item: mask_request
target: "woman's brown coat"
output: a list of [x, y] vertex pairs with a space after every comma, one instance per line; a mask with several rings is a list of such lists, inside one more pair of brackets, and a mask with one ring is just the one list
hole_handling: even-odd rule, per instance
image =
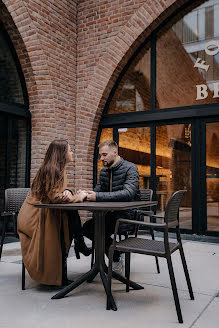
[[[60, 237], [61, 224], [63, 224], [64, 236], [66, 248], [66, 255], [68, 253], [71, 243], [68, 226], [68, 216], [64, 211], [51, 209], [42, 209], [34, 207], [35, 204], [40, 204], [41, 202], [35, 198], [31, 191], [27, 197], [20, 210], [18, 217], [18, 233], [20, 238], [23, 262], [32, 279], [42, 284], [55, 285], [61, 285], [62, 281], [62, 255]], [[66, 188], [66, 177], [62, 191], [57, 191], [51, 192], [48, 196], [50, 203], [63, 203], [62, 198], [62, 193]], [[82, 202], [81, 196], [76, 194], [72, 202]]]

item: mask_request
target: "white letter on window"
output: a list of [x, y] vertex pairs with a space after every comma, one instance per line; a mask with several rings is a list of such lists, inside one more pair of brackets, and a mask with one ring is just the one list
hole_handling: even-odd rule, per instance
[[196, 100], [199, 100], [207, 98], [208, 94], [207, 89], [207, 85], [203, 84], [199, 85], [196, 85], [197, 91], [197, 96]]
[[[197, 58], [195, 63], [194, 67], [197, 67], [203, 69], [207, 72], [209, 68], [209, 65], [205, 65], [205, 61], [200, 58]], [[201, 59], [202, 61], [200, 64]]]
[[[205, 48], [205, 50], [206, 54], [214, 56], [215, 55], [219, 52], [219, 42], [214, 40], [209, 41], [206, 45]], [[213, 49], [209, 49], [210, 46]], [[215, 48], [216, 46], [216, 50]]]
[[215, 82], [214, 84], [213, 82], [214, 88], [214, 94], [213, 98], [215, 98], [219, 97], [219, 82]]

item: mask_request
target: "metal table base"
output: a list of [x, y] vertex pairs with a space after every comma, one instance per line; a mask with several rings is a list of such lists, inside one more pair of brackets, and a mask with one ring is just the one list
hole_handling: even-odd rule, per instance
[[[95, 255], [95, 261], [93, 267], [89, 271], [73, 282], [69, 285], [64, 288], [52, 297], [52, 299], [58, 299], [62, 298], [70, 292], [86, 281], [91, 283], [98, 273], [99, 273], [107, 296], [107, 300], [106, 309], [109, 310], [111, 309], [115, 311], [117, 310], [117, 307], [111, 292], [110, 292], [108, 288], [107, 273], [108, 269], [104, 259], [105, 249], [105, 215], [108, 211], [94, 211], [95, 223], [94, 241]], [[113, 271], [112, 276], [116, 279], [125, 284], [127, 283], [127, 279], [119, 274]], [[136, 290], [143, 289], [144, 287], [132, 281], [128, 282], [132, 288]]]

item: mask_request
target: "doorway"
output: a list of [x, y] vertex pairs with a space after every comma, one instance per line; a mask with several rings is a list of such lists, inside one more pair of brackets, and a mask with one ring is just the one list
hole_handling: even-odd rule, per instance
[[159, 124], [146, 124], [139, 126], [132, 124], [125, 126], [103, 129], [101, 135], [101, 141], [113, 138], [119, 145], [119, 153], [123, 158], [136, 164], [139, 171], [139, 176], [140, 188], [151, 188], [154, 192], [154, 199], [158, 199], [158, 205], [157, 209], [158, 213], [164, 214], [165, 208], [169, 198], [174, 191], [182, 189], [187, 189], [186, 197], [184, 197], [180, 211], [180, 226], [183, 231], [190, 233], [217, 235], [219, 232], [219, 136], [219, 121], [210, 119], [212, 121], [202, 118], [192, 118], [188, 120], [159, 122]]

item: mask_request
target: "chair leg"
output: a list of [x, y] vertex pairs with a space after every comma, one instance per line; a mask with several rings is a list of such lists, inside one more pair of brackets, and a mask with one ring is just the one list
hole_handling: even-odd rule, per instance
[[91, 261], [91, 269], [92, 269], [94, 262], [94, 240], [92, 240], [92, 248]]
[[[112, 277], [112, 268], [113, 256], [114, 250], [112, 246], [109, 249], [109, 255], [108, 272], [108, 289], [110, 295], [111, 293]], [[110, 310], [111, 306], [110, 305], [110, 300], [108, 296], [107, 297], [107, 310]]]
[[13, 224], [14, 234], [16, 238], [18, 238], [17, 227], [17, 216], [15, 213], [13, 216]]
[[126, 287], [126, 292], [129, 292], [130, 286], [130, 254], [131, 253], [127, 252], [125, 254], [125, 276], [127, 280]]
[[172, 264], [171, 255], [167, 256], [167, 262], [169, 273], [172, 289], [176, 309], [179, 323], [183, 323], [183, 321], [179, 299], [177, 289], [175, 278], [175, 277]]
[[4, 218], [3, 226], [2, 230], [2, 234], [0, 248], [0, 261], [1, 259], [2, 252], [5, 236], [6, 228], [7, 220], [5, 216]]
[[[160, 273], [159, 262], [158, 263], [158, 258], [159, 257], [155, 256], [156, 266], [157, 268], [157, 272]], [[150, 231], [152, 238], [152, 240], [155, 240], [154, 231], [151, 227]]]
[[182, 262], [185, 275], [186, 279], [189, 292], [191, 300], [194, 300], [194, 296], [193, 292], [190, 278], [188, 270], [186, 261], [184, 253], [182, 246], [181, 244], [181, 247], [179, 249], [181, 257]]
[[22, 290], [25, 290], [25, 266], [23, 262], [23, 259], [22, 261]]

